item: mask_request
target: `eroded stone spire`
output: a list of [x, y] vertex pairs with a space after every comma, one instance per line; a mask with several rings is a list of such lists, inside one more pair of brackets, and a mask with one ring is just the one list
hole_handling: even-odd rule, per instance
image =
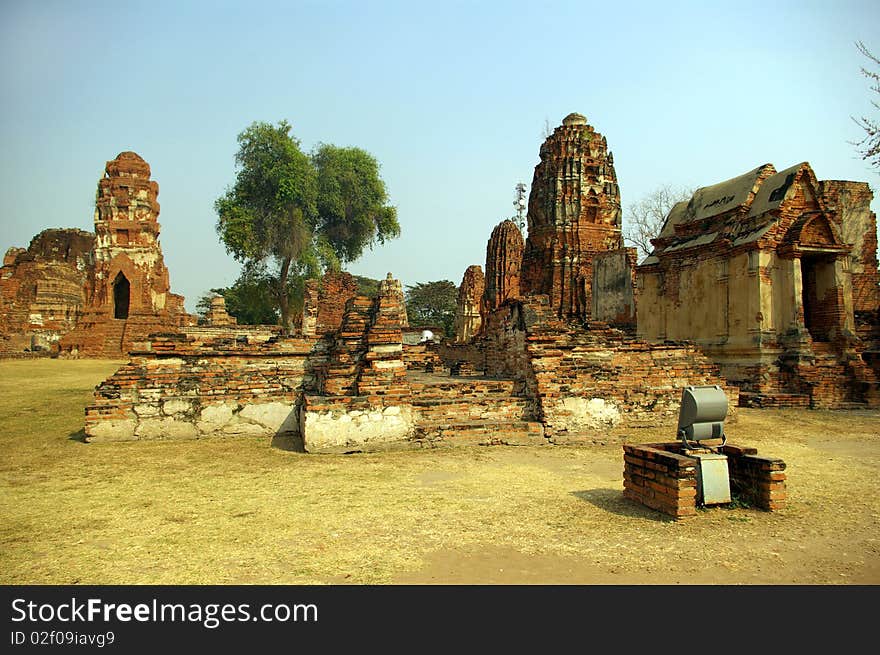
[[612, 158], [605, 138], [591, 127], [582, 114], [572, 113], [567, 116], [540, 147], [540, 163], [536, 166], [530, 193], [528, 216], [528, 233], [522, 267], [522, 292], [528, 294], [547, 294], [551, 305], [562, 318], [589, 318], [591, 302], [592, 259], [597, 254], [622, 247], [620, 194]]
[[470, 340], [479, 332], [481, 325], [481, 305], [485, 284], [484, 274], [481, 266], [477, 265], [467, 267], [458, 291], [455, 320], [455, 340], [459, 343], [464, 343]]

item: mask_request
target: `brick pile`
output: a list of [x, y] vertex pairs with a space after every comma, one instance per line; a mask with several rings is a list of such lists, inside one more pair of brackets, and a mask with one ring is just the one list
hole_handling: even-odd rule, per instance
[[406, 366], [403, 359], [402, 324], [406, 314], [399, 282], [391, 278], [389, 273], [389, 278], [381, 282], [378, 295], [373, 304], [365, 341], [366, 351], [363, 355], [357, 383], [357, 394], [366, 396], [387, 395], [400, 397], [409, 395], [410, 391], [406, 378]]
[[356, 296], [348, 300], [339, 330], [331, 337], [333, 342], [327, 366], [321, 373], [320, 394], [328, 396], [378, 396], [383, 395], [404, 396], [409, 393], [406, 381], [406, 365], [404, 361], [401, 322], [406, 310], [394, 279], [385, 279], [380, 285], [378, 296], [374, 299], [364, 296]]

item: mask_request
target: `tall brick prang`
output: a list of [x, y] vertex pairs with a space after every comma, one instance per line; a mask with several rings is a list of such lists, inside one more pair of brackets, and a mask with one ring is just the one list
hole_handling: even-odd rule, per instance
[[481, 311], [484, 323], [488, 314], [499, 308], [505, 300], [519, 298], [521, 291], [521, 275], [523, 254], [525, 245], [521, 232], [513, 221], [505, 220], [495, 227], [487, 243], [486, 258], [486, 279]]
[[183, 296], [171, 293], [169, 272], [165, 264], [158, 238], [160, 230], [159, 222], [158, 183], [150, 179], [150, 166], [137, 153], [126, 151], [106, 163], [104, 178], [99, 179], [95, 212], [94, 268], [90, 278], [86, 310], [75, 330], [64, 336], [60, 343], [60, 350], [90, 356], [118, 357], [130, 351], [135, 343], [144, 341], [151, 333], [174, 330], [181, 326], [193, 323], [195, 319], [185, 312]]
[[608, 151], [606, 139], [589, 125], [584, 116], [572, 112], [542, 145], [540, 151], [540, 162], [535, 169], [528, 207], [528, 232], [522, 266], [522, 290], [526, 295], [545, 294], [549, 296], [551, 306], [561, 318], [589, 318], [591, 313], [592, 261], [595, 254], [622, 248], [620, 195], [613, 163], [613, 154]]

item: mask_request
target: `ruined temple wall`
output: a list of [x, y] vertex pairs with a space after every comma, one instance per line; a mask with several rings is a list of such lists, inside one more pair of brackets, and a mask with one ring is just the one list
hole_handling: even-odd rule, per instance
[[853, 303], [855, 312], [870, 312], [880, 310], [880, 276], [878, 272], [877, 245], [877, 227], [876, 216], [870, 207], [873, 195], [868, 183], [848, 181], [825, 180], [820, 182], [820, 192], [826, 204], [834, 213], [834, 222], [844, 243], [853, 245], [850, 257], [850, 270], [852, 277]]
[[73, 329], [83, 312], [86, 302], [92, 265], [93, 234], [78, 229], [48, 229], [35, 236], [27, 249], [13, 248], [7, 252], [0, 274], [0, 352], [13, 352], [28, 349], [48, 349], [64, 334]]
[[339, 329], [342, 324], [347, 302], [358, 294], [357, 282], [352, 275], [346, 272], [328, 272], [319, 280], [308, 280], [305, 285], [302, 324], [301, 329], [303, 336], [309, 337], [325, 335]]
[[592, 301], [592, 319], [623, 327], [636, 327], [635, 270], [637, 255], [635, 248], [627, 248], [598, 254], [593, 258]]
[[694, 346], [658, 346], [637, 342], [623, 343], [612, 339], [604, 343], [577, 345], [561, 341], [548, 348], [530, 349], [537, 382], [546, 434], [557, 441], [571, 435], [592, 434], [600, 436], [611, 427], [635, 427], [656, 425], [658, 421], [673, 421], [678, 414], [682, 389], [687, 386], [721, 384], [729, 400], [729, 414], [734, 415], [738, 400], [738, 389], [726, 383], [721, 377], [718, 367], [708, 360]]
[[[757, 323], [763, 304], [769, 302], [767, 294], [770, 287], [762, 290], [762, 280], [756, 269], [750, 270], [748, 253], [742, 253], [730, 259], [719, 256], [701, 257], [683, 257], [639, 269], [637, 278], [638, 290], [637, 306], [638, 320], [637, 333], [639, 338], [652, 342], [689, 340], [706, 347], [722, 346], [741, 348], [751, 345], [750, 331]], [[750, 313], [753, 322], [747, 321]]]
[[319, 340], [290, 338], [250, 342], [234, 336], [202, 338], [180, 334], [157, 338], [152, 341], [151, 350], [135, 353], [127, 363], [96, 388], [93, 403], [87, 407], [85, 429], [88, 441], [108, 441], [200, 438], [210, 436], [249, 436], [258, 437], [291, 436], [299, 432], [299, 404], [304, 390], [315, 387], [314, 367], [327, 357]]
[[491, 316], [486, 335], [487, 374], [515, 378], [519, 394], [534, 401], [533, 414], [543, 421], [546, 436], [554, 443], [563, 443], [571, 439], [602, 438], [610, 428], [654, 425], [659, 420], [671, 420], [677, 415], [682, 387], [691, 385], [720, 384], [728, 395], [732, 415], [738, 399], [738, 390], [721, 379], [718, 368], [693, 345], [653, 345], [633, 339], [623, 332], [598, 323], [585, 327], [555, 318], [555, 308], [545, 295], [506, 304]]

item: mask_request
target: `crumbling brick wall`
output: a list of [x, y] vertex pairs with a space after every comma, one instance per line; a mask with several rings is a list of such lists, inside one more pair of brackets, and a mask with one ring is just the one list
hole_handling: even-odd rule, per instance
[[133, 353], [130, 361], [96, 388], [94, 400], [86, 409], [85, 432], [89, 441], [191, 438], [216, 435], [287, 436], [299, 434], [297, 403], [305, 389], [314, 388], [316, 383], [315, 369], [327, 356], [320, 341], [297, 338], [248, 340], [247, 336], [231, 333], [224, 336], [191, 336], [176, 334], [154, 337], [150, 349]]
[[356, 281], [350, 273], [344, 272], [328, 272], [319, 280], [308, 280], [305, 285], [302, 325], [301, 329], [303, 336], [322, 336], [339, 329], [342, 324], [347, 302], [358, 294], [358, 286]]

